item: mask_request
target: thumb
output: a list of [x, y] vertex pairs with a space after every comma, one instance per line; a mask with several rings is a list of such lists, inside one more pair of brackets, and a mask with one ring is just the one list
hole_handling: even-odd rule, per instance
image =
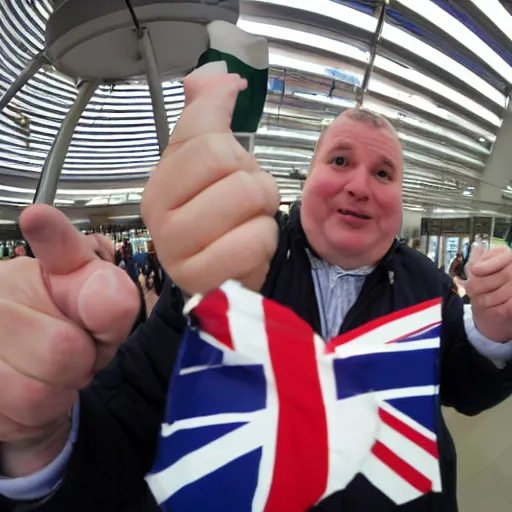
[[473, 244], [470, 255], [467, 265], [468, 280], [471, 276], [471, 268], [481, 260], [485, 253], [485, 248], [483, 244], [477, 242]]
[[66, 317], [77, 325], [91, 333], [96, 340], [106, 343], [115, 343], [123, 340], [129, 332], [135, 320], [140, 307], [140, 297], [136, 286], [125, 272], [110, 263], [103, 261], [96, 254], [93, 243], [73, 226], [64, 214], [55, 208], [45, 205], [35, 205], [26, 209], [20, 218], [20, 227], [42, 268], [47, 286], [55, 304]]
[[211, 133], [229, 132], [233, 114], [239, 92], [247, 88], [247, 81], [236, 74], [228, 74], [226, 65], [222, 62], [213, 62], [204, 65], [193, 72], [184, 79], [183, 84], [185, 92], [185, 107], [171, 137], [169, 144], [174, 145], [199, 136]]
[[23, 211], [20, 217], [20, 227], [25, 238], [30, 245], [37, 259], [42, 266], [45, 273], [63, 275], [74, 271], [97, 258], [91, 244], [87, 242], [85, 235], [77, 230], [63, 213], [54, 207], [46, 205], [33, 205]]

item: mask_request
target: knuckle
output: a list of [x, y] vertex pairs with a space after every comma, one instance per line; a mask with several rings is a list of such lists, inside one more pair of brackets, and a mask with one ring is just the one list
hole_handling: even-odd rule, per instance
[[82, 368], [90, 366], [86, 352], [82, 350], [83, 344], [72, 330], [67, 328], [59, 328], [49, 337], [45, 354], [42, 370], [45, 379], [49, 382], [58, 382], [62, 381], [63, 377], [72, 375], [71, 371], [74, 370], [74, 378], [79, 379], [81, 378], [80, 374], [89, 372], [81, 372]]

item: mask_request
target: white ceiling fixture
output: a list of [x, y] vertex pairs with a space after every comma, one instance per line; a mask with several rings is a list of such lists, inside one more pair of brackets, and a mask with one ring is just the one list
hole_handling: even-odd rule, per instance
[[[504, 108], [505, 96], [477, 75], [456, 61], [417, 38], [398, 28], [388, 23], [384, 23], [381, 37], [427, 60], [437, 66], [450, 73], [458, 79], [463, 81], [481, 93], [485, 95], [500, 106]], [[377, 28], [377, 18], [331, 0], [272, 0], [251, 0], [251, 1], [284, 6], [316, 13], [332, 19], [339, 20], [368, 32], [374, 33]], [[486, 4], [488, 0], [472, 0], [481, 2]], [[507, 33], [512, 34], [512, 27]], [[498, 3], [497, 0], [490, 0]], [[418, 0], [413, 0], [418, 4]]]
[[[411, 82], [420, 85], [461, 106], [497, 127], [501, 126], [502, 119], [495, 114], [478, 103], [452, 88], [418, 71], [400, 65], [384, 57], [377, 55], [375, 59], [375, 69], [381, 69], [390, 73], [401, 79], [405, 78]], [[326, 43], [325, 48], [320, 48], [314, 43], [318, 41], [311, 41], [308, 36], [319, 37], [306, 32], [254, 22], [241, 22], [249, 23], [254, 33], [267, 36], [268, 32], [279, 34], [285, 39], [284, 34], [293, 33], [292, 42], [307, 45], [320, 49], [326, 49], [344, 56], [351, 57], [343, 49], [350, 47], [352, 52], [356, 48], [342, 43], [343, 47], [336, 47], [330, 50], [331, 45]], [[270, 63], [274, 65], [293, 69], [293, 66], [305, 72], [310, 72], [314, 74], [333, 77], [325, 67], [313, 62], [315, 57], [311, 56], [312, 61], [308, 61], [303, 58], [295, 58], [290, 55], [286, 56], [277, 54], [273, 56], [271, 51]], [[505, 97], [492, 88], [499, 95], [492, 98], [500, 105], [504, 107]], [[478, 87], [482, 92], [487, 89], [478, 81]], [[338, 42], [324, 37], [325, 41], [331, 41], [335, 46]], [[357, 77], [360, 83], [363, 75]], [[286, 31], [280, 34], [279, 29]], [[376, 81], [375, 76], [371, 81]], [[342, 50], [340, 54], [337, 50]]]
[[311, 12], [335, 19], [359, 28], [371, 33], [375, 32], [377, 25], [377, 19], [364, 13], [330, 0], [250, 0], [250, 1], [270, 4], [284, 6]]
[[[502, 119], [478, 103], [452, 88], [445, 85], [416, 70], [398, 64], [384, 57], [377, 55], [375, 59], [375, 67], [379, 68], [411, 81], [424, 87], [446, 98], [473, 113], [497, 127], [501, 125]], [[503, 95], [501, 106], [504, 107], [505, 99]]]
[[289, 157], [295, 157], [304, 160], [312, 158], [312, 151], [296, 150], [289, 150], [264, 146], [256, 146], [254, 151], [255, 155], [261, 154], [270, 155]]
[[481, 12], [489, 18], [503, 33], [507, 37], [512, 40], [512, 17], [499, 0], [471, 0], [472, 3], [481, 10]]
[[356, 107], [356, 102], [353, 100], [335, 97], [329, 96], [322, 94], [316, 94], [295, 92], [292, 94], [296, 97], [309, 101], [317, 102], [342, 108], [352, 108]]
[[491, 85], [476, 74], [455, 60], [416, 37], [392, 25], [385, 23], [383, 28], [382, 35], [383, 39], [388, 40], [401, 47], [416, 54], [422, 58], [439, 67], [470, 86], [484, 95], [501, 107], [505, 106], [505, 96]]
[[270, 129], [264, 126], [257, 130], [257, 134], [259, 135], [271, 137], [285, 137], [289, 139], [305, 140], [314, 142], [318, 141], [319, 133], [309, 133], [304, 131], [283, 129], [282, 128]]
[[361, 50], [351, 45], [322, 36], [316, 35], [311, 33], [276, 25], [250, 21], [241, 17], [237, 24], [240, 28], [248, 32], [273, 39], [282, 40], [302, 45], [310, 46], [322, 50], [327, 51], [350, 58], [365, 64], [369, 62], [370, 55], [368, 51]]
[[[435, 123], [409, 115], [395, 108], [373, 100], [364, 98], [363, 107], [373, 111], [388, 118], [411, 126], [411, 127], [418, 128], [442, 138], [446, 138], [464, 145], [484, 155], [488, 156], [490, 152], [486, 147], [478, 143], [472, 138], [463, 135], [453, 130], [445, 128]], [[486, 138], [480, 137], [479, 142], [485, 142]], [[494, 142], [496, 136], [492, 136], [489, 142]]]
[[430, 0], [395, 0], [404, 6], [428, 20], [450, 36], [456, 38], [459, 43], [462, 44], [491, 67], [508, 82], [512, 84], [512, 67], [508, 64], [491, 48], [474, 33], [461, 22]]
[[397, 100], [403, 103], [417, 108], [460, 126], [472, 132], [477, 136], [482, 136], [487, 138], [491, 138], [495, 135], [480, 126], [440, 106], [431, 99], [414, 92], [403, 89], [398, 89], [397, 85], [393, 84], [389, 81], [378, 78], [374, 76], [369, 80], [368, 90]]

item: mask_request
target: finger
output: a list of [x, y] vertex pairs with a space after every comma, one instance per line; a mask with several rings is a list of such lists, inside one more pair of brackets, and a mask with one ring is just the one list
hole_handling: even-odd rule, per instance
[[472, 247], [470, 254], [470, 256], [467, 265], [469, 271], [475, 263], [476, 264], [482, 257], [485, 252], [485, 249], [483, 245], [478, 243], [475, 243]]
[[475, 296], [471, 296], [471, 300], [472, 304], [475, 308], [482, 308], [489, 309], [501, 306], [512, 300], [512, 282], [508, 282], [497, 289], [489, 293], [483, 293]]
[[493, 292], [494, 291], [500, 289], [507, 280], [504, 271], [482, 277], [474, 275], [465, 283], [466, 291], [470, 297], [475, 297], [475, 296]]
[[86, 236], [86, 240], [91, 246], [96, 255], [104, 261], [114, 262], [115, 258], [115, 253], [114, 246], [111, 240], [104, 236], [94, 233]]
[[[273, 177], [266, 173], [247, 173], [242, 170], [226, 177], [222, 180], [204, 190], [185, 205], [169, 214], [161, 232], [158, 243], [160, 257], [164, 260], [168, 259], [177, 260], [192, 256], [203, 250], [216, 240], [236, 227], [260, 215], [274, 215], [279, 205], [279, 193]], [[191, 219], [202, 219], [200, 223], [194, 222], [193, 237], [190, 232]], [[167, 235], [172, 232], [172, 237]], [[180, 243], [175, 242], [180, 239]]]
[[[168, 271], [169, 274], [175, 276], [175, 282], [190, 295], [197, 293], [205, 293], [218, 287], [227, 280], [233, 279], [238, 280], [244, 277], [253, 275], [255, 270], [262, 267], [262, 262], [270, 261], [274, 254], [277, 246], [277, 224], [273, 218], [266, 216], [260, 216], [236, 228], [217, 240], [206, 249], [193, 257], [186, 260]], [[268, 264], [261, 282], [251, 281], [252, 290], [259, 290], [268, 269]], [[236, 258], [232, 258], [235, 253]]]
[[141, 299], [139, 292], [135, 284], [123, 270], [110, 263], [98, 260], [89, 263], [75, 272], [66, 276], [50, 276], [49, 284], [52, 296], [65, 317], [92, 334], [95, 340], [103, 344], [118, 344], [126, 339], [136, 319], [140, 309]]
[[34, 427], [46, 424], [70, 410], [77, 398], [78, 394], [76, 390], [66, 389], [60, 389], [21, 374], [0, 360], [0, 383], [8, 383], [0, 394], [0, 409], [5, 416], [17, 424], [27, 427]]
[[175, 151], [166, 153], [153, 173], [146, 187], [141, 206], [142, 217], [147, 224], [160, 224], [162, 217], [166, 212], [180, 207], [209, 186], [238, 170], [244, 170], [248, 172], [258, 172], [260, 168], [255, 157], [249, 154], [234, 138], [231, 134], [210, 134], [191, 140]]
[[493, 256], [483, 261], [480, 261], [471, 267], [471, 273], [475, 276], [481, 277], [488, 276], [501, 271], [512, 265], [512, 248], [505, 251], [494, 253]]
[[211, 65], [207, 64], [188, 75], [183, 82], [186, 100], [186, 105], [174, 130], [169, 142], [169, 148], [190, 139], [209, 133], [229, 132], [233, 114], [239, 92], [247, 88], [247, 81], [236, 74], [228, 74]]
[[92, 372], [96, 357], [96, 350], [93, 340], [82, 330], [71, 323], [48, 316], [15, 302], [0, 299], [0, 325], [2, 325], [2, 341], [0, 345], [0, 360], [21, 374], [46, 384], [73, 389], [80, 389], [87, 385], [92, 378]]
[[20, 226], [24, 236], [29, 243], [35, 255], [47, 273], [56, 274], [67, 274], [81, 267], [90, 261], [97, 258], [96, 254], [84, 235], [75, 228], [63, 213], [53, 207], [45, 205], [33, 205], [25, 210], [20, 217]]

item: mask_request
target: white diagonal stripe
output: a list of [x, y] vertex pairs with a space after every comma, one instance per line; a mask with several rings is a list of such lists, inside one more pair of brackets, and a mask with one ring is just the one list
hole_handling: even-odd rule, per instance
[[243, 423], [260, 420], [265, 414], [264, 410], [260, 411], [239, 413], [229, 413], [189, 418], [176, 421], [171, 424], [166, 423], [162, 424], [161, 431], [162, 437], [168, 437], [177, 431], [182, 430], [198, 428], [207, 426], [228, 424], [235, 423]]
[[430, 454], [418, 445], [401, 434], [388, 425], [383, 423], [380, 430], [378, 440], [390, 450], [403, 460], [413, 467], [431, 481], [436, 477], [439, 465], [438, 459]]
[[[441, 305], [437, 304], [424, 310], [401, 317], [386, 323], [367, 332], [347, 343], [355, 345], [367, 345], [380, 346], [393, 340], [403, 338], [418, 332], [418, 329], [423, 329], [428, 326], [437, 324], [441, 322]], [[335, 349], [343, 347], [343, 345]]]
[[379, 401], [379, 407], [394, 416], [401, 421], [412, 428], [416, 430], [424, 436], [434, 441], [437, 441], [437, 437], [435, 433], [431, 431], [418, 422], [413, 419], [409, 416], [403, 413], [388, 403], [384, 401]]
[[337, 358], [345, 358], [349, 357], [369, 354], [402, 352], [436, 348], [440, 347], [440, 338], [438, 337], [428, 339], [406, 342], [393, 343], [377, 345], [362, 345], [355, 343], [347, 343], [336, 347], [334, 357]]
[[362, 474], [377, 488], [392, 500], [395, 504], [400, 505], [418, 498], [422, 495], [418, 490], [413, 487], [381, 461], [372, 453], [362, 470]]
[[184, 487], [215, 471], [229, 463], [261, 447], [263, 438], [261, 434], [264, 423], [255, 421], [247, 424], [184, 456], [172, 465], [158, 473], [146, 475], [146, 481], [159, 505], [163, 503]]

